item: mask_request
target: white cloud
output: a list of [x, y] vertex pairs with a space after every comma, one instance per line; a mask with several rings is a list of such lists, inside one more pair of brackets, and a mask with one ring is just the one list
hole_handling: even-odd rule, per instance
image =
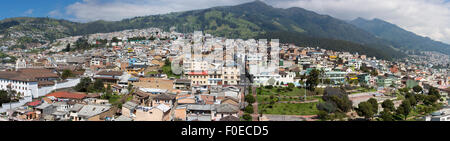
[[60, 17], [64, 15], [58, 10], [54, 10], [52, 11], [51, 11], [47, 14], [50, 15], [52, 17]]
[[77, 2], [67, 7], [67, 14], [72, 15], [78, 21], [106, 20], [115, 21], [120, 20], [126, 18], [131, 18], [136, 16], [140, 16], [160, 14], [198, 9], [210, 8], [210, 7], [226, 5], [232, 5], [251, 1], [253, 0], [217, 0], [213, 1], [209, 0], [142, 0], [138, 1], [130, 0], [84, 0], [81, 2]]
[[33, 14], [34, 10], [35, 9], [29, 9], [24, 12], [25, 15], [29, 15]]
[[443, 0], [287, 0], [278, 3], [273, 1], [273, 6], [282, 8], [293, 7], [301, 7], [322, 14], [327, 14], [345, 20], [351, 20], [358, 17], [362, 17], [368, 19], [378, 18], [395, 24], [405, 29], [413, 32], [419, 35], [426, 36], [439, 41], [450, 43], [450, 2]]
[[[445, 42], [450, 44], [450, 2], [443, 0], [263, 0], [275, 7], [285, 8], [292, 7], [301, 7], [321, 14], [325, 14], [345, 20], [351, 20], [357, 17], [362, 17], [367, 19], [378, 18], [398, 25], [403, 28], [423, 36], [427, 36], [433, 39]], [[248, 2], [254, 0], [141, 0], [137, 1], [133, 0], [83, 0], [82, 2], [78, 2], [68, 6], [65, 14], [72, 16], [74, 20], [83, 22], [97, 20], [110, 20], [115, 21], [130, 17], [160, 14], [213, 7], [215, 6], [232, 5]]]

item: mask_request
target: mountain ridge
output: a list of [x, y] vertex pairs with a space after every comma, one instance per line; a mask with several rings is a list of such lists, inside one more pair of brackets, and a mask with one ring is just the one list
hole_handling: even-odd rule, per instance
[[375, 18], [371, 20], [364, 19], [360, 17], [348, 22], [358, 27], [371, 33], [380, 38], [390, 42], [392, 44], [398, 48], [402, 50], [426, 51], [434, 51], [450, 55], [450, 45], [439, 41], [436, 41], [428, 37], [425, 37], [418, 35], [413, 32], [406, 30], [402, 28], [397, 25], [390, 23], [381, 19]]
[[[328, 15], [321, 15], [314, 12], [302, 8], [296, 7], [284, 9], [280, 8], [275, 8], [260, 1], [256, 1], [233, 6], [222, 6], [198, 10], [194, 10], [181, 12], [174, 12], [167, 14], [135, 17], [118, 21], [97, 21], [86, 23], [80, 23], [63, 20], [47, 18], [17, 18], [20, 25], [16, 25], [9, 27], [0, 28], [0, 34], [9, 34], [18, 31], [29, 34], [43, 35], [43, 38], [38, 38], [38, 40], [45, 40], [48, 36], [48, 40], [68, 36], [80, 35], [118, 31], [129, 29], [137, 29], [153, 27], [158, 27], [167, 30], [175, 26], [177, 31], [185, 33], [200, 30], [218, 36], [229, 38], [241, 38], [246, 39], [259, 37], [268, 33], [278, 33], [282, 32], [289, 33], [294, 32], [290, 35], [304, 39], [316, 38], [323, 41], [341, 40], [354, 43], [351, 45], [380, 50], [382, 54], [369, 54], [378, 57], [383, 56], [387, 58], [400, 58], [405, 56], [403, 53], [395, 51], [386, 44], [385, 41], [376, 37], [370, 33], [342, 20], [334, 18]], [[0, 25], [7, 22], [1, 20]], [[5, 21], [16, 21], [13, 19], [9, 19]]]

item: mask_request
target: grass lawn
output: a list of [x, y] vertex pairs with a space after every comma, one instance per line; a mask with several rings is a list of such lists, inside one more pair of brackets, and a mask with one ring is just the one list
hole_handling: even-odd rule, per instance
[[[300, 89], [295, 87], [291, 90], [293, 91], [284, 91], [284, 88], [275, 88], [270, 89], [262, 88], [261, 96], [262, 95], [274, 95], [279, 94], [283, 96], [303, 96], [305, 92], [303, 88]], [[258, 87], [257, 92], [259, 92], [259, 88]], [[279, 89], [279, 91], [277, 90]]]
[[[422, 113], [421, 115], [420, 110], [420, 108], [428, 107], [424, 105], [419, 105], [417, 106], [416, 107], [416, 108], [411, 110], [410, 114], [409, 112], [407, 119], [408, 117], [408, 121], [412, 121], [423, 120], [420, 118], [426, 115], [430, 114], [433, 112], [427, 113]], [[440, 109], [432, 106], [430, 106], [434, 109], [431, 111], [436, 111]], [[436, 107], [440, 107], [442, 106], [442, 102], [441, 104], [438, 104], [440, 105]]]
[[[295, 104], [279, 103], [275, 103], [272, 108], [267, 108], [264, 113], [265, 114], [269, 114], [288, 115], [316, 115], [318, 112], [316, 105], [318, 103], [301, 103]], [[263, 109], [263, 105], [259, 105], [258, 109]]]
[[171, 65], [164, 65], [162, 68], [163, 73], [166, 74], [170, 79], [170, 77], [174, 77], [178, 79], [180, 78], [180, 75], [177, 75], [173, 73], [171, 69]]
[[[304, 97], [305, 92], [303, 88], [298, 88], [294, 87], [291, 91], [286, 91], [284, 87], [277, 91], [278, 88], [274, 88], [270, 89], [263, 88], [259, 94], [260, 88], [257, 89], [258, 94], [256, 98], [259, 104], [258, 109], [262, 110], [267, 104], [271, 96], [277, 97], [279, 100], [279, 102], [284, 101], [302, 101]], [[313, 102], [311, 103], [275, 103], [272, 108], [267, 108], [264, 112], [264, 114], [291, 115], [315, 115], [319, 112], [316, 107], [317, 102]], [[311, 94], [317, 94], [314, 92], [307, 92], [307, 100], [316, 100], [323, 101], [321, 96], [314, 96]]]
[[109, 103], [113, 104], [119, 102], [119, 100], [120, 100], [122, 96], [118, 95], [110, 95], [112, 96], [108, 99], [109, 101]]
[[159, 72], [155, 71], [151, 71], [146, 73], [148, 74], [146, 75], [153, 74], [159, 74]]
[[117, 95], [114, 94], [110, 95], [110, 96], [108, 100], [109, 102], [110, 103], [114, 105], [119, 105], [124, 103], [121, 103], [121, 99], [126, 97], [126, 101], [128, 101], [132, 99], [132, 96], [131, 95], [127, 97], [127, 95]]

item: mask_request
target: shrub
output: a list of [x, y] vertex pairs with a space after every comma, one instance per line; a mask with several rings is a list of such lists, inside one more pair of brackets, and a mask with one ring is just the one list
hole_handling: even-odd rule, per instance
[[251, 115], [249, 114], [245, 114], [241, 117], [246, 121], [251, 121], [252, 119]]
[[319, 114], [317, 115], [319, 119], [324, 120], [328, 120], [329, 119], [329, 115], [328, 112], [321, 110], [317, 113]]
[[254, 111], [253, 106], [251, 105], [249, 105], [243, 110], [247, 113], [253, 113]]
[[256, 103], [254, 102], [256, 101], [255, 98], [251, 95], [250, 94], [245, 97], [245, 101], [246, 101], [250, 104]]

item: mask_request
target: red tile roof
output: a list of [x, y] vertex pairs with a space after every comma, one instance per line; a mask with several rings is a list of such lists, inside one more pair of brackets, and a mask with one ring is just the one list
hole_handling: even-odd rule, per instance
[[53, 96], [57, 98], [61, 98], [76, 99], [83, 99], [88, 95], [80, 93], [75, 93], [60, 91], [61, 92], [56, 92], [46, 95], [47, 96]]
[[38, 101], [35, 101], [27, 103], [28, 106], [37, 106], [41, 104], [41, 101], [37, 100]]

